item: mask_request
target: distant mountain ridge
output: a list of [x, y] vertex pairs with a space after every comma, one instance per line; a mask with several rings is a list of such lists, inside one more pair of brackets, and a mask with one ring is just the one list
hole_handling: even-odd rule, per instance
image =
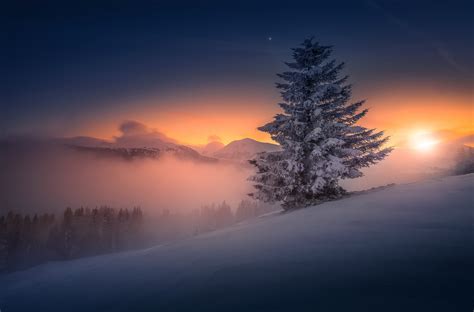
[[263, 152], [270, 152], [282, 150], [280, 146], [275, 144], [261, 142], [248, 138], [244, 138], [244, 139], [233, 141], [222, 148], [216, 151], [212, 155], [213, 157], [226, 159], [239, 160], [243, 161], [248, 160], [255, 156], [257, 154]]
[[165, 155], [171, 155], [183, 159], [192, 159], [209, 162], [216, 161], [219, 159], [245, 161], [250, 159], [259, 153], [277, 151], [281, 149], [279, 145], [261, 142], [248, 138], [233, 141], [224, 146], [221, 142], [212, 142], [199, 148], [190, 147], [166, 141], [156, 138], [143, 140], [142, 137], [133, 138], [128, 137], [126, 141], [122, 140], [113, 142], [86, 136], [80, 136], [76, 137], [55, 139], [55, 142], [71, 147], [79, 151], [86, 152], [94, 152], [101, 156], [117, 156], [129, 160], [136, 158], [151, 158], [156, 159]]
[[75, 150], [81, 152], [93, 153], [102, 157], [118, 157], [127, 160], [142, 158], [158, 159], [166, 155], [175, 157], [184, 160], [192, 160], [202, 162], [218, 162], [215, 158], [203, 156], [192, 148], [186, 146], [164, 141], [159, 139], [149, 140], [145, 141], [141, 140], [127, 140], [127, 142], [111, 142], [91, 137], [74, 137], [70, 138], [65, 138], [57, 139], [56, 142], [74, 149]]
[[218, 141], [214, 141], [210, 142], [205, 145], [194, 145], [188, 146], [196, 150], [202, 154], [202, 155], [209, 156], [211, 155], [218, 150], [224, 147], [225, 145], [222, 143]]
[[3, 144], [11, 144], [34, 148], [35, 144], [41, 144], [44, 148], [50, 144], [66, 147], [79, 152], [95, 153], [99, 157], [116, 157], [128, 160], [143, 158], [157, 159], [166, 155], [173, 156], [180, 159], [185, 159], [206, 162], [217, 162], [219, 159], [229, 161], [245, 161], [250, 159], [260, 152], [269, 152], [281, 150], [280, 146], [275, 144], [261, 142], [248, 138], [233, 141], [226, 145], [216, 141], [211, 142], [203, 146], [191, 147], [154, 137], [134, 136], [130, 135], [123, 139], [118, 138], [112, 141], [86, 136], [67, 137], [63, 138], [35, 139], [30, 137], [2, 140]]
[[113, 143], [108, 141], [92, 137], [84, 136], [75, 136], [77, 137], [57, 138], [52, 140], [55, 142], [61, 144], [73, 146], [90, 147], [109, 147], [113, 145]]
[[163, 148], [150, 148], [144, 147], [140, 148], [108, 147], [98, 147], [76, 146], [69, 146], [80, 152], [84, 152], [93, 153], [98, 156], [103, 157], [118, 157], [125, 160], [142, 159], [148, 158], [151, 159], [158, 159], [165, 155], [172, 156], [182, 160], [190, 160], [202, 162], [217, 162], [218, 160], [214, 158], [203, 156], [196, 151], [188, 147], [180, 145], [175, 146], [177, 147]]

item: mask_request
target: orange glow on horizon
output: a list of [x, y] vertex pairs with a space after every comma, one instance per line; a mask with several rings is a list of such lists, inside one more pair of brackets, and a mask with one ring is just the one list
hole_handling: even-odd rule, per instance
[[187, 98], [166, 102], [155, 98], [144, 103], [126, 105], [127, 109], [119, 114], [111, 116], [102, 122], [88, 127], [87, 132], [81, 134], [110, 139], [119, 135], [118, 124], [124, 120], [134, 120], [144, 123], [150, 128], [161, 132], [183, 144], [196, 145], [207, 144], [209, 136], [217, 136], [223, 144], [227, 144], [234, 140], [249, 138], [264, 142], [273, 142], [268, 134], [258, 131], [258, 127], [270, 121], [278, 111], [278, 107], [274, 104], [276, 99], [261, 96], [237, 97], [213, 96], [193, 99]]
[[[377, 93], [368, 98], [367, 105], [370, 109], [366, 117], [361, 120], [361, 125], [371, 128], [374, 127], [384, 131], [391, 136], [390, 144], [396, 147], [411, 147], [414, 134], [422, 130], [426, 133], [430, 133], [432, 139], [426, 141], [441, 143], [466, 137], [474, 133], [474, 111], [472, 107], [472, 94], [465, 95], [452, 92], [444, 92], [431, 89], [427, 90], [412, 88], [401, 88]], [[431, 143], [426, 145], [436, 145]]]
[[[123, 120], [137, 120], [161, 132], [183, 144], [198, 145], [207, 144], [209, 136], [218, 136], [224, 144], [247, 137], [266, 142], [273, 142], [268, 134], [258, 131], [258, 127], [272, 120], [274, 115], [279, 112], [278, 96], [249, 95], [244, 97], [231, 95], [183, 97], [165, 101], [155, 98], [142, 103], [126, 104], [121, 112], [107, 117], [105, 122], [90, 125], [82, 134], [111, 139], [119, 134], [116, 126]], [[474, 133], [472, 101], [472, 97], [460, 94], [427, 90], [401, 88], [396, 90], [383, 90], [368, 96], [366, 105], [370, 110], [366, 117], [361, 120], [361, 126], [383, 130], [391, 136], [390, 145], [397, 147], [408, 146], [416, 129], [425, 129], [433, 134], [440, 142], [454, 139]]]

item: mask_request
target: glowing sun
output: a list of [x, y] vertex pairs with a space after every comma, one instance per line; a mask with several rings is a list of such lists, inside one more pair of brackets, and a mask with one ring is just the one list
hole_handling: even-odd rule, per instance
[[439, 142], [439, 140], [432, 136], [432, 134], [428, 132], [422, 131], [424, 132], [418, 132], [413, 135], [411, 139], [411, 145], [413, 149], [420, 151], [428, 151], [433, 149]]

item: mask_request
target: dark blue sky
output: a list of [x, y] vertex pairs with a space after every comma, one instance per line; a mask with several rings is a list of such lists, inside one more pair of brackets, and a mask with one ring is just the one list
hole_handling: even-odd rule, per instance
[[2, 65], [1, 132], [8, 134], [39, 128], [30, 126], [46, 118], [56, 118], [65, 120], [116, 109], [125, 100], [156, 94], [165, 97], [177, 97], [184, 92], [211, 92], [215, 90], [231, 90], [229, 94], [250, 90], [274, 96], [275, 73], [283, 69], [282, 63], [290, 57], [290, 49], [312, 34], [323, 43], [335, 45], [335, 56], [347, 63], [347, 70], [362, 96], [372, 88], [383, 88], [404, 81], [426, 82], [462, 93], [470, 92], [473, 85], [473, 1], [450, 1], [270, 1], [257, 3], [244, 1], [205, 1], [201, 3], [174, 1], [172, 6], [163, 1], [110, 1], [80, 1], [76, 4], [20, 1], [18, 5], [2, 10], [2, 23], [7, 32], [2, 35]]

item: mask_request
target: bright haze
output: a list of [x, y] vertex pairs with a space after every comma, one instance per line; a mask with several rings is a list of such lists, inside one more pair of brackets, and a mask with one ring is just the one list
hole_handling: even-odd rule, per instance
[[[284, 1], [240, 1], [170, 2], [156, 1], [144, 2], [102, 1], [94, 6], [56, 2], [33, 3], [21, 1], [1, 9], [1, 22], [11, 35], [2, 38], [0, 43], [6, 56], [0, 60], [3, 74], [0, 104], [0, 137], [8, 139], [15, 137], [55, 138], [88, 137], [81, 140], [99, 139], [102, 147], [145, 147], [188, 146], [209, 158], [232, 141], [247, 139], [274, 144], [266, 134], [257, 130], [278, 112], [279, 93], [273, 85], [278, 79], [275, 74], [284, 70], [284, 62], [291, 59], [291, 49], [307, 37], [313, 36], [323, 44], [333, 45], [335, 59], [346, 62], [345, 70], [354, 86], [353, 100], [365, 99], [370, 112], [362, 122], [363, 126], [385, 130], [396, 149], [386, 162], [369, 170], [367, 179], [352, 188], [359, 189], [394, 182], [404, 182], [418, 177], [421, 165], [433, 168], [444, 162], [444, 151], [453, 145], [473, 145], [473, 77], [472, 2], [458, 0], [441, 3], [429, 1], [302, 1], [297, 3]], [[250, 190], [246, 180], [250, 169], [222, 162], [218, 164], [192, 160], [182, 161], [166, 157], [158, 162], [147, 159], [136, 162], [98, 158], [61, 147], [58, 151], [40, 144], [35, 151], [29, 145], [27, 158], [17, 158], [12, 150], [3, 158], [9, 161], [2, 183], [6, 206], [27, 206], [34, 202], [54, 206], [99, 204], [195, 207], [207, 202], [225, 200], [236, 201]], [[226, 155], [235, 155], [234, 151], [226, 151]]]

